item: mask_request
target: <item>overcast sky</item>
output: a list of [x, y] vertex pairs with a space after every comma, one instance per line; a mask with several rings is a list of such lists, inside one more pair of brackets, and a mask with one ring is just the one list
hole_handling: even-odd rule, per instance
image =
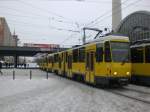
[[[5, 17], [12, 33], [14, 32], [14, 28], [22, 43], [51, 43], [69, 45], [77, 44], [81, 43], [82, 34], [77, 32], [71, 32], [70, 30], [76, 31], [80, 31], [81, 28], [85, 26], [92, 21], [99, 17], [98, 21], [95, 21], [94, 24], [90, 24], [89, 26], [93, 27], [97, 27], [100, 29], [107, 27], [111, 29], [111, 15], [112, 3], [111, 5], [112, 0], [27, 0], [0, 0], [0, 16]], [[145, 10], [150, 11], [150, 0], [122, 0], [122, 10], [123, 18], [135, 11], [141, 10]]]

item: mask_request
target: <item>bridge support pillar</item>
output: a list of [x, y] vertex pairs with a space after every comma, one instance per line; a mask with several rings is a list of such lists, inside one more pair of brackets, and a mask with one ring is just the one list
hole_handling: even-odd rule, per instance
[[18, 60], [18, 56], [16, 54], [14, 57], [14, 67], [17, 68]]

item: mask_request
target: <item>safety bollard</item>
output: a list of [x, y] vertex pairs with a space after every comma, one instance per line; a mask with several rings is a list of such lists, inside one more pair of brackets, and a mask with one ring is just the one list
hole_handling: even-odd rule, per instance
[[30, 70], [30, 81], [32, 78], [32, 70]]
[[13, 69], [13, 80], [15, 80], [15, 71]]

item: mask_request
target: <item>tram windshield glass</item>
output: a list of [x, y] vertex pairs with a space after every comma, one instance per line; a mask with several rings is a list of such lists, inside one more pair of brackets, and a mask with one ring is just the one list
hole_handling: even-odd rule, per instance
[[112, 57], [112, 61], [117, 62], [129, 62], [130, 58], [130, 53], [129, 49], [130, 51], [129, 43], [127, 42], [111, 42]]

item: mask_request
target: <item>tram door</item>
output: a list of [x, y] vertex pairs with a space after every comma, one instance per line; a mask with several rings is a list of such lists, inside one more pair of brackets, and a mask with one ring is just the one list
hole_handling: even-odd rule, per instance
[[61, 69], [61, 57], [59, 55], [59, 69]]
[[94, 59], [95, 55], [94, 52], [87, 52], [86, 55], [86, 81], [90, 83], [94, 83], [94, 66], [95, 62], [94, 64]]
[[62, 69], [62, 55], [60, 55], [59, 58], [59, 69], [58, 74], [62, 74], [61, 67]]
[[65, 74], [66, 69], [65, 71], [66, 68], [66, 57], [64, 52], [63, 55], [63, 72], [64, 76]]
[[68, 76], [71, 77], [72, 77], [72, 55], [69, 55], [68, 58]]
[[52, 57], [52, 66], [51, 71], [54, 72], [53, 70], [54, 66], [54, 57]]

